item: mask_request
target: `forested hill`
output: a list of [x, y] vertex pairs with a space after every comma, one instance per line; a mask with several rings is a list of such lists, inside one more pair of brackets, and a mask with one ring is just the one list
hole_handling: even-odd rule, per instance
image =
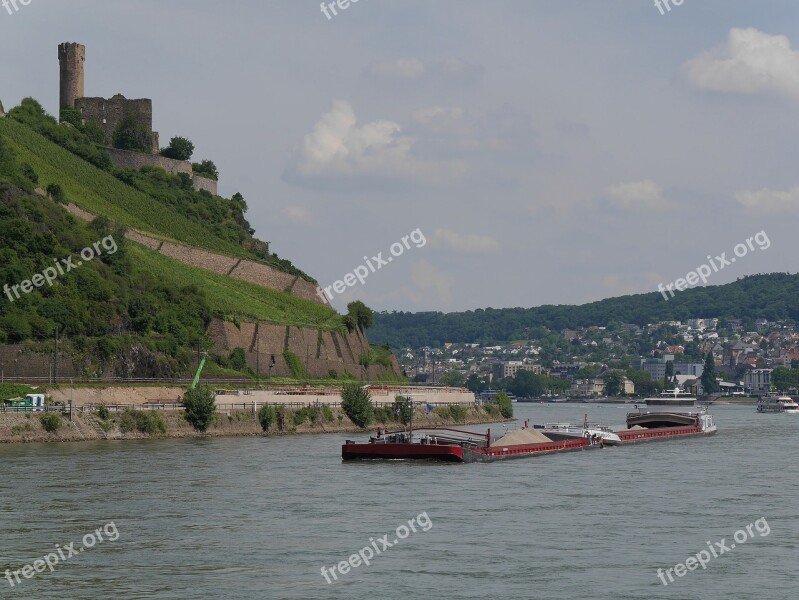
[[487, 343], [526, 339], [535, 336], [537, 328], [545, 327], [555, 331], [583, 326], [629, 323], [640, 325], [659, 321], [717, 317], [730, 319], [753, 320], [758, 318], [799, 320], [799, 275], [776, 273], [745, 277], [727, 285], [699, 287], [687, 290], [666, 301], [659, 292], [617, 297], [582, 305], [548, 305], [531, 308], [484, 309], [446, 314], [438, 312], [406, 313], [376, 313], [374, 326], [370, 333], [371, 342], [378, 344], [387, 343], [396, 348], [405, 347], [438, 346], [446, 342], [459, 343], [478, 342]]

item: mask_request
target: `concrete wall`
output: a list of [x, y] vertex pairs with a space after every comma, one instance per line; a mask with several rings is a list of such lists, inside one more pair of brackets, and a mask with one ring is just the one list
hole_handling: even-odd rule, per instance
[[[220, 394], [216, 396], [216, 404], [249, 403], [254, 402], [258, 404], [275, 403], [297, 403], [307, 405], [316, 403], [323, 404], [337, 404], [341, 402], [340, 390], [331, 388], [314, 390], [310, 388], [306, 391], [250, 390]], [[439, 405], [468, 403], [475, 404], [475, 397], [473, 393], [467, 390], [458, 388], [426, 388], [400, 387], [384, 389], [372, 387], [370, 391], [373, 403], [392, 403], [397, 395], [412, 396], [415, 402]]]

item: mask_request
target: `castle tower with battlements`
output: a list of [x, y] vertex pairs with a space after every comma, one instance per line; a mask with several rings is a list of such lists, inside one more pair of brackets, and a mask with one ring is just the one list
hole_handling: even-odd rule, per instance
[[85, 45], [69, 42], [58, 45], [58, 53], [60, 68], [60, 109], [69, 108], [79, 110], [84, 123], [95, 123], [104, 133], [104, 144], [112, 147], [114, 131], [124, 120], [132, 120], [137, 127], [138, 134], [142, 139], [142, 146], [146, 147], [147, 151], [157, 155], [159, 151], [159, 133], [152, 131], [152, 101], [148, 99], [128, 99], [119, 93], [111, 98], [93, 97], [86, 97], [84, 91], [84, 79]]
[[60, 101], [59, 108], [74, 108], [76, 99], [84, 97], [84, 76], [85, 46], [77, 43], [59, 43], [58, 50], [58, 56], [60, 67]]

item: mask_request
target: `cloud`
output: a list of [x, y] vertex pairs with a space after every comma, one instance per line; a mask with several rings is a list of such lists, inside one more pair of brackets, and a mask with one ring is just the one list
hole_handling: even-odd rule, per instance
[[381, 120], [359, 125], [352, 106], [347, 101], [335, 100], [331, 110], [323, 115], [316, 124], [312, 132], [306, 135], [300, 148], [284, 173], [284, 179], [294, 183], [305, 183], [312, 182], [332, 184], [338, 181], [359, 179], [383, 182], [390, 180], [411, 182], [442, 183], [462, 174], [467, 170], [464, 164], [456, 161], [442, 161], [422, 160], [412, 154], [416, 139], [402, 134], [400, 124], [386, 120]]
[[726, 43], [687, 62], [683, 67], [688, 80], [699, 89], [747, 94], [773, 94], [787, 96], [794, 99], [799, 99], [799, 52], [793, 50], [789, 39], [782, 35], [770, 35], [753, 28], [742, 29], [733, 27], [730, 32]]
[[286, 206], [281, 210], [281, 214], [288, 220], [298, 223], [309, 223], [313, 220], [313, 216], [310, 210], [304, 207], [298, 206]]
[[607, 190], [607, 195], [612, 205], [622, 209], [637, 209], [660, 210], [666, 207], [662, 195], [662, 189], [658, 184], [651, 180], [643, 180], [617, 184], [610, 186]]
[[779, 212], [799, 209], [799, 184], [786, 191], [780, 191], [764, 188], [758, 191], [743, 191], [736, 193], [735, 198], [742, 206], [751, 211]]
[[417, 58], [399, 58], [399, 59], [374, 62], [365, 68], [363, 73], [366, 78], [380, 80], [394, 80], [403, 82], [414, 81], [453, 85], [468, 85], [478, 82], [483, 76], [485, 71], [484, 67], [472, 64], [464, 60], [456, 58], [448, 58], [427, 63]]
[[445, 247], [460, 253], [492, 253], [497, 251], [499, 247], [498, 241], [489, 236], [474, 234], [461, 234], [448, 229], [439, 228], [435, 232], [431, 240], [433, 245]]

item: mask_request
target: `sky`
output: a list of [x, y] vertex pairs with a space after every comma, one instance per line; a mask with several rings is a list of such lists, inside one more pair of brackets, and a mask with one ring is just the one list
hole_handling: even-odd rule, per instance
[[28, 95], [38, 99], [52, 115], [58, 108], [57, 44], [68, 41], [86, 44], [86, 95], [153, 98], [155, 127], [164, 146], [172, 136], [187, 136], [196, 146], [194, 160], [210, 158], [219, 166], [221, 195], [243, 194], [249, 205], [248, 218], [258, 237], [327, 287], [355, 271], [354, 285], [329, 289], [336, 309], [358, 298], [375, 310], [438, 311], [582, 303], [620, 295], [657, 291], [702, 266], [713, 266], [706, 284], [718, 285], [755, 273], [796, 271], [796, 218], [799, 211], [799, 119], [799, 5], [793, 0], [687, 0], [658, 7], [651, 0], [434, 0], [362, 0], [324, 11], [316, 0], [139, 0], [135, 2], [76, 0], [17, 0], [18, 9], [0, 7], [0, 97], [7, 110]]

